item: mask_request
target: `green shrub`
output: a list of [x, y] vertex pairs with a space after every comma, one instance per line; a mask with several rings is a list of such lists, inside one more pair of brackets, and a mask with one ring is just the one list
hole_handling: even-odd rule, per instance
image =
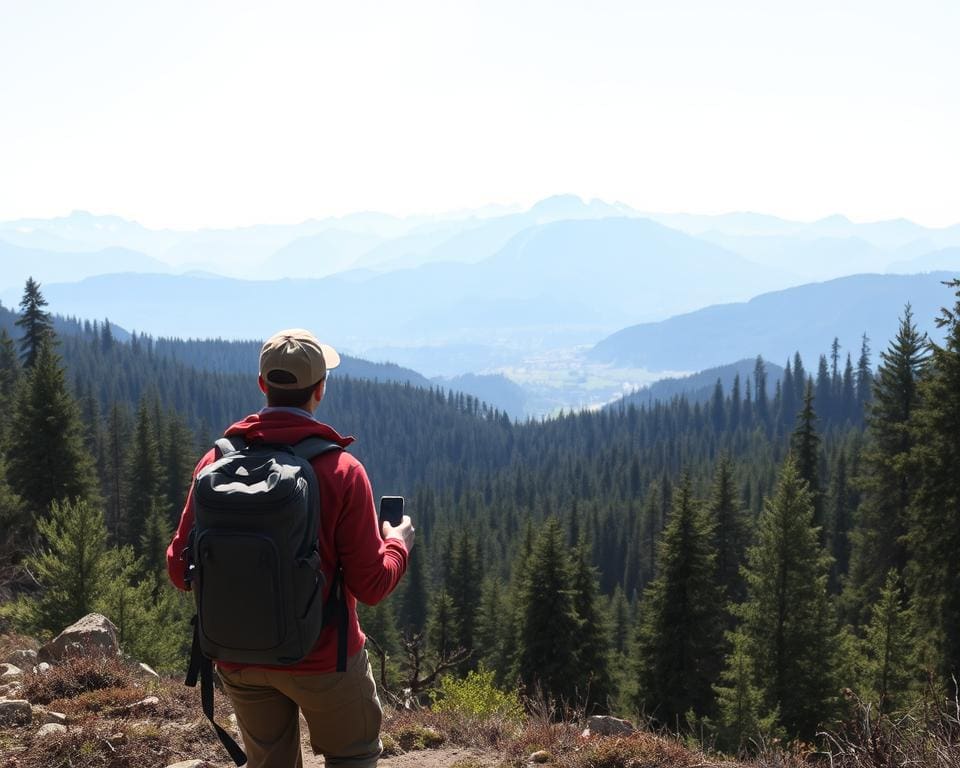
[[494, 673], [482, 667], [478, 670], [469, 672], [467, 676], [461, 679], [450, 677], [443, 678], [439, 690], [432, 695], [434, 711], [457, 714], [465, 717], [485, 718], [497, 716], [518, 722], [523, 719], [523, 709], [518, 695], [515, 691], [509, 692], [498, 689], [494, 683]]

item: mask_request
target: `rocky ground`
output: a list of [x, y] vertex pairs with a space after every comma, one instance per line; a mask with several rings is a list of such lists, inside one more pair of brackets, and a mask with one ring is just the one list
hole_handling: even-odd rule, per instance
[[[181, 678], [164, 678], [145, 665], [123, 657], [118, 650], [115, 628], [105, 617], [91, 613], [44, 646], [20, 636], [0, 636], [0, 768], [166, 768], [227, 768], [232, 764], [201, 711], [199, 690], [183, 686]], [[634, 729], [629, 723], [611, 718], [592, 718], [584, 722], [554, 722], [547, 718], [505, 719], [457, 714], [393, 709], [386, 711], [383, 730], [384, 754], [380, 764], [388, 768], [515, 768], [550, 763], [563, 768], [703, 768], [713, 763], [676, 742]], [[217, 722], [236, 730], [227, 697], [216, 695]], [[309, 768], [324, 765], [304, 741], [304, 767]]]

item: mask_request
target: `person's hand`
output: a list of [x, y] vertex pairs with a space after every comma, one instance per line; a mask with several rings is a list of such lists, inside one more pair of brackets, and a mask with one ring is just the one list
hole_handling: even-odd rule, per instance
[[404, 515], [400, 524], [396, 526], [391, 525], [388, 521], [383, 521], [382, 526], [382, 535], [385, 540], [390, 539], [399, 539], [404, 543], [407, 553], [411, 551], [414, 543], [415, 533], [411, 518], [407, 515]]

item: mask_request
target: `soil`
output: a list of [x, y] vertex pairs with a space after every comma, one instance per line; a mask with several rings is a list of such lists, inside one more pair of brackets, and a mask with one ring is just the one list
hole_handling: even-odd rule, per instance
[[[502, 756], [492, 752], [472, 748], [458, 747], [443, 747], [443, 748], [413, 751], [400, 755], [381, 758], [377, 768], [449, 768], [459, 762], [468, 763], [473, 768], [493, 768], [502, 762]], [[304, 759], [303, 768], [318, 768], [324, 765], [323, 757], [312, 754], [309, 744], [305, 744], [303, 749]]]

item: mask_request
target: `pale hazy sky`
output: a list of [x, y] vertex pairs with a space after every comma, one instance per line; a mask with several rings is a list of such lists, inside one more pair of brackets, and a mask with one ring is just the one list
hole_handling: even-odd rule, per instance
[[840, 212], [860, 221], [903, 216], [931, 226], [960, 222], [960, 1], [810, 0], [505, 1], [371, 2], [359, 0], [287, 2], [0, 0], [0, 218], [61, 215], [78, 208], [130, 217], [153, 226], [197, 227], [293, 221], [366, 209], [405, 214], [501, 203], [527, 204], [555, 192], [622, 201], [644, 210], [708, 213], [751, 209], [805, 220]]

